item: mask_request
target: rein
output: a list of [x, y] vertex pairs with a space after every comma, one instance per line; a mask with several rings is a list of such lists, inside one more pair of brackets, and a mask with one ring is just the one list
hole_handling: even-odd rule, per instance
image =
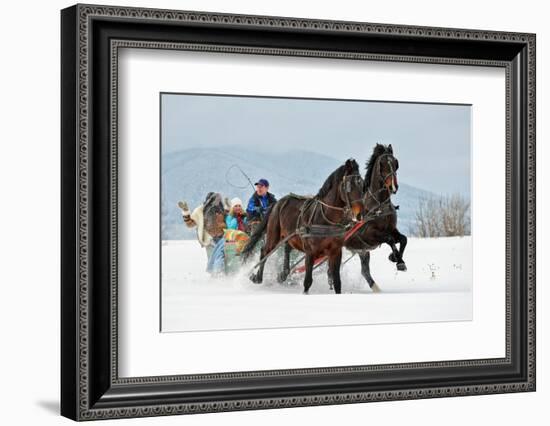
[[[331, 235], [338, 234], [344, 229], [344, 233], [347, 226], [344, 222], [352, 208], [353, 203], [360, 201], [363, 202], [363, 197], [356, 200], [350, 200], [349, 196], [349, 192], [351, 192], [351, 179], [362, 179], [361, 175], [355, 174], [350, 175], [345, 175], [339, 185], [339, 191], [341, 200], [345, 203], [344, 207], [335, 206], [327, 203], [316, 197], [310, 199], [304, 203], [300, 210], [300, 213], [298, 217], [296, 230], [299, 228], [298, 224], [300, 223], [306, 210], [313, 205], [307, 224], [299, 229], [308, 228], [315, 226], [319, 228], [324, 227], [328, 228], [327, 236]], [[324, 208], [340, 211], [344, 213], [344, 218], [339, 222], [335, 222], [328, 218], [325, 213]], [[312, 224], [316, 210], [320, 204], [319, 210], [324, 221], [328, 223], [328, 225], [314, 225]]]
[[[367, 221], [370, 215], [373, 218], [377, 218], [381, 216], [385, 209], [387, 209], [386, 214], [388, 215], [393, 213], [393, 210], [391, 202], [391, 193], [385, 184], [386, 180], [390, 177], [394, 178], [397, 173], [393, 168], [392, 164], [388, 157], [393, 157], [393, 153], [384, 153], [379, 156], [377, 160], [378, 164], [378, 169], [380, 169], [380, 163], [383, 158], [387, 158], [387, 163], [391, 172], [383, 176], [379, 174], [378, 178], [382, 185], [379, 189], [373, 192], [370, 184], [364, 195], [363, 200], [364, 205], [367, 206], [369, 199], [369, 197], [376, 202], [377, 206], [372, 209], [367, 210]], [[388, 191], [388, 197], [381, 202], [378, 196], [384, 191]], [[370, 213], [372, 210], [374, 214]]]
[[371, 199], [373, 199], [377, 204], [376, 208], [375, 209], [379, 210], [386, 205], [391, 203], [391, 198], [388, 194], [388, 196], [385, 200], [381, 201], [377, 198], [377, 194], [383, 191], [387, 191], [387, 188], [383, 187], [379, 189], [375, 192], [372, 192], [371, 188], [369, 187], [364, 197], [364, 203], [366, 204], [368, 200], [368, 196], [370, 195]]

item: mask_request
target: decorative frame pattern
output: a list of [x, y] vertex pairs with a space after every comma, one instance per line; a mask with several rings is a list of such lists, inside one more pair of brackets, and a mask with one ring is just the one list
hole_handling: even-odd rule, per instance
[[[77, 163], [65, 168], [75, 177], [74, 186], [62, 189], [75, 192], [63, 201], [75, 214], [74, 232], [66, 230], [76, 241], [63, 254], [66, 263], [75, 261], [76, 276], [64, 279], [62, 291], [72, 291], [76, 304], [69, 309], [62, 296], [63, 322], [73, 321], [74, 330], [63, 327], [63, 353], [66, 358], [77, 355], [70, 366], [62, 364], [62, 414], [77, 420], [176, 414], [393, 400], [525, 391], [535, 391], [535, 38], [533, 34], [330, 21], [130, 8], [78, 5], [64, 11], [66, 29], [64, 50], [74, 63], [65, 66], [74, 76], [74, 87], [63, 90], [76, 93], [76, 101], [62, 108], [75, 108], [75, 130], [63, 141], [64, 147], [73, 143], [76, 156], [63, 161]], [[502, 359], [467, 360], [462, 361], [288, 370], [184, 376], [168, 376], [120, 379], [117, 372], [117, 175], [117, 91], [118, 49], [123, 47], [209, 51], [249, 54], [310, 56], [343, 59], [493, 66], [506, 68], [506, 135], [507, 141], [506, 164], [507, 241], [506, 254], [506, 357]], [[160, 24], [209, 25], [230, 27], [381, 36], [386, 37], [409, 37], [419, 40], [469, 41], [485, 43], [503, 43], [525, 49], [524, 64], [527, 73], [522, 81], [513, 78], [517, 65], [511, 60], [372, 53], [267, 47], [256, 47], [168, 41], [151, 41], [113, 38], [109, 40], [110, 138], [110, 283], [109, 328], [110, 360], [101, 362], [101, 372], [107, 363], [108, 377], [93, 385], [91, 376], [99, 370], [90, 363], [95, 336], [92, 330], [95, 318], [91, 313], [92, 239], [91, 217], [94, 211], [93, 182], [90, 158], [91, 146], [90, 117], [95, 99], [91, 71], [93, 49], [92, 22], [97, 19]], [[526, 131], [524, 167], [526, 180], [518, 185], [526, 192], [517, 196], [526, 205], [526, 279], [524, 283], [526, 358], [521, 379], [508, 382], [371, 391], [319, 393], [310, 395], [275, 396], [267, 398], [231, 398], [197, 402], [163, 402], [152, 404], [124, 397], [122, 390], [129, 386], [154, 386], [185, 382], [211, 382], [233, 379], [315, 375], [328, 376], [336, 374], [394, 370], [502, 365], [511, 365], [514, 318], [511, 305], [513, 295], [510, 259], [512, 252], [512, 206], [512, 160], [511, 140], [519, 130], [511, 127], [512, 115], [518, 107], [522, 111]], [[519, 90], [525, 91], [525, 105], [513, 105], [512, 99]], [[102, 387], [116, 392], [112, 398], [102, 398]], [[117, 390], [121, 390], [123, 397], [117, 401]], [[74, 46], [67, 39], [74, 36]]]

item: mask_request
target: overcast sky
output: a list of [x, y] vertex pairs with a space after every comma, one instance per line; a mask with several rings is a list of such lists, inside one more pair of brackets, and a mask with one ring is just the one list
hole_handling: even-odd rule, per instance
[[435, 193], [448, 194], [459, 192], [465, 195], [470, 194], [470, 180], [471, 106], [463, 105], [339, 101], [240, 97], [163, 94], [161, 99], [162, 107], [162, 147], [163, 153], [196, 147], [238, 145], [280, 152], [298, 149], [317, 152], [333, 157], [341, 161], [353, 156], [362, 166], [369, 157], [376, 143], [392, 144], [395, 156], [400, 160], [399, 179], [404, 182]]

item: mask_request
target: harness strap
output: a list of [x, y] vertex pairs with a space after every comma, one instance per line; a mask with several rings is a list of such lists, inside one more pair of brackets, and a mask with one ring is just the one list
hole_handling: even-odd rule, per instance
[[346, 228], [342, 226], [327, 225], [323, 225], [311, 224], [311, 225], [300, 227], [297, 231], [301, 238], [310, 238], [343, 237], [346, 232]]
[[324, 206], [325, 207], [336, 210], [341, 211], [346, 211], [347, 209], [345, 208], [334, 206], [328, 204], [319, 199], [317, 199], [317, 203], [318, 203]]
[[344, 238], [344, 242], [346, 242], [350, 238], [362, 227], [366, 224], [366, 221], [359, 221], [361, 222], [357, 222], [345, 235]]
[[[344, 238], [344, 242], [346, 241], [354, 235], [360, 228], [366, 224], [366, 222], [364, 221], [360, 221], [355, 224], [352, 228], [345, 233]], [[316, 259], [315, 258], [314, 265], [314, 269], [321, 265], [323, 263], [327, 260], [327, 256], [323, 256]], [[298, 273], [305, 272], [306, 268], [304, 264], [301, 266], [294, 269], [294, 272], [300, 272]]]

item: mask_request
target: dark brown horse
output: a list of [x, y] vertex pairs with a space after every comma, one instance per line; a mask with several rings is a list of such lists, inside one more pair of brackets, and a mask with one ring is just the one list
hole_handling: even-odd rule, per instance
[[341, 293], [340, 268], [344, 235], [351, 223], [361, 219], [363, 208], [363, 181], [356, 160], [349, 159], [329, 176], [315, 197], [303, 197], [290, 194], [280, 199], [273, 207], [257, 230], [253, 233], [249, 242], [241, 254], [245, 260], [252, 252], [264, 233], [266, 233], [265, 245], [261, 249], [260, 265], [257, 272], [250, 277], [254, 283], [261, 283], [263, 279], [263, 270], [266, 258], [285, 241], [292, 248], [305, 253], [305, 262], [304, 293], [307, 293], [313, 282], [312, 273], [315, 260], [326, 257], [336, 293]]
[[[406, 266], [403, 260], [403, 255], [407, 242], [407, 237], [399, 232], [397, 228], [397, 218], [396, 209], [391, 200], [391, 195], [396, 193], [398, 189], [397, 174], [399, 164], [393, 153], [392, 145], [386, 146], [377, 143], [367, 164], [367, 170], [364, 185], [365, 200], [364, 225], [346, 241], [345, 247], [352, 252], [359, 254], [361, 261], [361, 271], [373, 291], [380, 291], [370, 272], [370, 251], [385, 243], [391, 246], [392, 252], [389, 257], [390, 261], [397, 263], [397, 269], [405, 272]], [[332, 278], [329, 271], [329, 283]], [[395, 246], [399, 242], [399, 249]]]

